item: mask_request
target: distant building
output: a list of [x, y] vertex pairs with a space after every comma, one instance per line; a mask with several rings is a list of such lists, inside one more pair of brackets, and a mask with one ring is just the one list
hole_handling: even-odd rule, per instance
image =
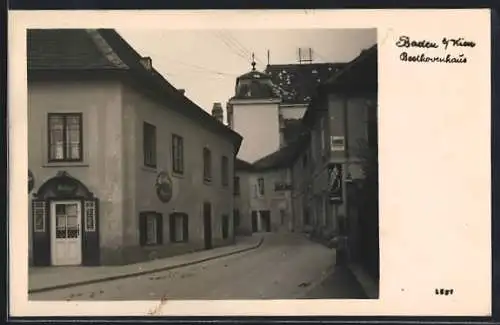
[[235, 201], [239, 207], [236, 211], [245, 227], [243, 232], [274, 231], [293, 231], [295, 223], [292, 205], [292, 164], [299, 136], [307, 130], [302, 122], [302, 118], [319, 84], [337, 73], [344, 64], [320, 63], [289, 64], [283, 65], [267, 65], [265, 72], [256, 71], [254, 61], [251, 71], [236, 79], [235, 95], [227, 102], [227, 121], [229, 126], [243, 136], [244, 139], [238, 157], [240, 162], [236, 167], [236, 175], [244, 196], [240, 195]]
[[28, 127], [29, 167], [33, 182], [30, 191], [30, 262], [36, 265], [93, 265], [122, 264], [163, 257], [232, 243], [234, 238], [233, 211], [233, 190], [234, 163], [242, 138], [188, 99], [182, 90], [175, 89], [154, 68], [150, 58], [143, 58], [113, 30], [60, 29], [56, 30], [29, 30], [27, 35], [28, 65]]
[[339, 71], [344, 64], [318, 63], [302, 64], [268, 65], [264, 72], [256, 71], [254, 61], [252, 71], [239, 76], [236, 81], [235, 94], [227, 103], [227, 122], [229, 126], [243, 136], [245, 140], [238, 155], [239, 159], [252, 163], [278, 150], [291, 140], [290, 128], [297, 124], [303, 116], [308, 105], [316, 90], [316, 86]]

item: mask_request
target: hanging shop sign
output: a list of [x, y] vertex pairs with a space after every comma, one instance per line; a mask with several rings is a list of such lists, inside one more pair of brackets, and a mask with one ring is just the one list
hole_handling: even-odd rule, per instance
[[155, 185], [157, 195], [160, 201], [164, 203], [168, 203], [172, 198], [173, 194], [173, 186], [172, 181], [170, 177], [167, 172], [163, 171], [162, 171], [158, 173], [158, 174]]
[[342, 203], [343, 199], [342, 190], [342, 164], [330, 164], [328, 167], [328, 181], [329, 189], [328, 187], [329, 195], [329, 199], [331, 203], [337, 204]]
[[32, 189], [33, 191], [34, 185], [34, 176], [32, 172], [30, 171], [32, 170], [28, 170], [28, 193], [31, 193]]

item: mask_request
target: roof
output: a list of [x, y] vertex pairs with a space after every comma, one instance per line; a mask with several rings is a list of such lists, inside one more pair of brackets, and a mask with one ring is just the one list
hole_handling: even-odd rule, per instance
[[98, 42], [99, 35], [93, 34], [84, 29], [30, 29], [27, 33], [27, 64], [28, 70], [78, 70], [127, 69], [126, 65], [116, 60], [112, 60], [104, 54], [111, 51], [103, 47], [103, 41], [100, 46]]
[[303, 117], [302, 121], [307, 125], [313, 120], [313, 112], [319, 109], [316, 104], [319, 100], [322, 94], [327, 93], [340, 93], [345, 94], [369, 92], [376, 92], [378, 85], [378, 77], [377, 46], [376, 44], [368, 49], [362, 50], [359, 56], [350, 62], [341, 70], [333, 76], [317, 87], [318, 89], [316, 94], [309, 105]]
[[284, 123], [284, 127], [282, 131], [284, 136], [285, 143], [290, 143], [296, 140], [300, 135], [301, 134], [306, 131], [306, 129], [303, 124], [301, 119], [286, 119], [282, 122]]
[[323, 87], [327, 88], [330, 92], [334, 91], [344, 92], [353, 89], [360, 91], [376, 91], [378, 84], [378, 63], [377, 46], [376, 44], [368, 49], [363, 50], [359, 56], [352, 61], [342, 70], [324, 83]]
[[294, 140], [293, 142], [266, 156], [253, 163], [253, 169], [256, 171], [263, 171], [275, 169], [287, 168], [291, 166], [298, 156], [302, 151], [304, 145], [308, 143], [309, 135], [308, 133], [303, 133]]
[[314, 95], [317, 85], [331, 77], [341, 69], [347, 63], [314, 63], [306, 64], [294, 64], [268, 65], [265, 71], [270, 77], [282, 97], [282, 102], [288, 104], [304, 104], [309, 102]]
[[61, 73], [72, 78], [81, 78], [83, 71], [89, 72], [98, 79], [102, 75], [94, 72], [120, 71], [122, 74], [113, 74], [113, 76], [120, 76], [134, 87], [163, 104], [170, 104], [168, 109], [173, 110], [190, 119], [207, 129], [226, 137], [233, 143], [238, 151], [243, 137], [218, 121], [207, 112], [187, 98], [173, 86], [155, 69], [147, 70], [140, 62], [142, 57], [113, 29], [62, 29], [38, 30], [28, 30], [27, 42], [28, 70], [28, 76], [36, 74], [48, 76], [47, 72], [54, 72]]
[[235, 161], [234, 165], [235, 170], [240, 171], [249, 171], [253, 170], [253, 165], [250, 163], [240, 159], [236, 158]]

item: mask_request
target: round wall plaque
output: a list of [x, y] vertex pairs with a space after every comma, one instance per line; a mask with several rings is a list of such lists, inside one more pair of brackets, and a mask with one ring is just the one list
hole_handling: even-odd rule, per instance
[[166, 203], [170, 201], [172, 199], [173, 191], [172, 181], [170, 177], [167, 172], [163, 171], [159, 173], [157, 177], [155, 186], [157, 195], [161, 202]]

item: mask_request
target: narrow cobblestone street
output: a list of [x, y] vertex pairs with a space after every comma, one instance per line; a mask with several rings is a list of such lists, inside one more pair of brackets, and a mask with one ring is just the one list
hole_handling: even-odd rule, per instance
[[329, 289], [317, 284], [331, 277], [335, 255], [334, 251], [310, 241], [298, 234], [271, 234], [265, 237], [264, 243], [260, 248], [244, 253], [177, 269], [129, 278], [45, 292], [30, 294], [30, 300], [141, 300], [166, 298], [171, 299], [278, 299], [301, 298], [325, 298]]

